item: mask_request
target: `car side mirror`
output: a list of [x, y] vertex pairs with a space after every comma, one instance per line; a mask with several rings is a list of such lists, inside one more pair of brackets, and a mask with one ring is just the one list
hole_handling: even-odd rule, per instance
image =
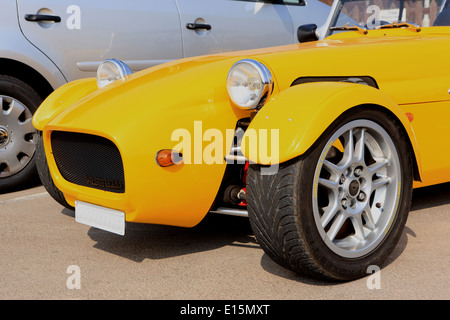
[[319, 39], [316, 32], [317, 28], [317, 24], [306, 24], [300, 26], [297, 31], [297, 36], [299, 43], [314, 41], [320, 40]]

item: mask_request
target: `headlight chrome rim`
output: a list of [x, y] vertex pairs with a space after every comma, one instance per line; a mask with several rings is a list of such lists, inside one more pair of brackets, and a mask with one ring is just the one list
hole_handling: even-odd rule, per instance
[[[228, 93], [232, 101], [238, 106], [243, 109], [251, 110], [261, 108], [269, 98], [272, 93], [273, 89], [273, 80], [272, 75], [269, 69], [262, 63], [256, 60], [250, 59], [244, 59], [235, 63], [230, 69], [227, 79], [227, 87]], [[258, 75], [261, 87], [257, 94], [253, 98], [249, 98], [246, 102], [239, 101], [236, 96], [232, 90], [231, 83], [234, 72], [240, 68], [244, 67], [244, 66], [252, 68], [256, 73]]]
[[99, 66], [97, 70], [97, 83], [99, 88], [102, 88], [118, 80], [124, 81], [128, 76], [132, 74], [131, 70], [126, 63], [117, 59], [107, 59], [102, 62]]

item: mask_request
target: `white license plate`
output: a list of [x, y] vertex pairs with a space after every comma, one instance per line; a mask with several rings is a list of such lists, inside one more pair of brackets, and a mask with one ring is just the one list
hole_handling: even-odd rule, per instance
[[100, 229], [121, 235], [125, 235], [125, 216], [124, 212], [87, 203], [79, 201], [75, 201], [75, 220], [80, 223], [84, 224]]

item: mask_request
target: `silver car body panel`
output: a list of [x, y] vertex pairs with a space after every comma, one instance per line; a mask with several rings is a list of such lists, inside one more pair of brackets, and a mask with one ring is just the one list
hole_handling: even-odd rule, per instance
[[43, 53], [23, 37], [18, 23], [16, 1], [14, 0], [2, 0], [0, 15], [0, 19], [2, 26], [0, 29], [0, 75], [2, 71], [10, 61], [16, 61], [30, 67], [43, 76], [54, 89], [67, 82], [67, 80], [51, 59]]
[[[98, 0], [94, 2], [87, 0], [72, 1], [68, 0], [17, 0], [17, 18], [24, 37], [33, 45], [34, 50], [29, 51], [28, 55], [32, 61], [35, 55], [46, 55], [69, 82], [79, 78], [94, 76], [98, 66], [104, 59], [115, 58], [125, 61], [134, 72], [165, 62], [185, 57], [221, 52], [297, 43], [296, 32], [298, 25], [306, 23], [323, 24], [328, 16], [330, 7], [316, 0], [308, 0], [306, 6], [274, 4], [265, 1], [235, 0], [146, 0], [118, 1]], [[24, 19], [26, 14], [45, 14], [61, 17], [61, 22], [35, 22]], [[198, 22], [211, 25], [211, 30], [193, 30], [185, 28], [187, 24]], [[59, 79], [50, 81], [55, 88], [61, 84]], [[41, 52], [33, 53], [38, 47]], [[33, 66], [34, 61], [28, 63]]]
[[[118, 1], [98, 0], [94, 2], [87, 0], [79, 0], [75, 6], [71, 0], [18, 0], [18, 13], [20, 25], [24, 35], [32, 43], [48, 55], [62, 71], [68, 81], [89, 76], [93, 76], [98, 64], [105, 59], [114, 58], [127, 60], [133, 68], [133, 61], [139, 61], [136, 67], [143, 68], [154, 65], [165, 60], [178, 59], [182, 57], [181, 34], [177, 8], [174, 0], [144, 0]], [[31, 22], [24, 19], [25, 14], [42, 14], [55, 15], [61, 17], [61, 22]]]
[[[286, 6], [260, 2], [217, 0], [177, 0], [180, 13], [181, 26], [185, 26], [189, 23], [203, 23], [211, 26], [211, 30], [189, 30], [182, 27], [183, 37], [183, 44], [185, 56], [193, 56], [227, 51], [251, 49], [293, 43], [293, 27], [290, 14]], [[216, 6], [210, 4], [216, 2]]]

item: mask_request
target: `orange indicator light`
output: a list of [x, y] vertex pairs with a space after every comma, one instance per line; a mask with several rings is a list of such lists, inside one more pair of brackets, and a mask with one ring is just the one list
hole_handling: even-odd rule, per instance
[[182, 160], [182, 154], [176, 151], [169, 149], [163, 149], [159, 151], [158, 152], [155, 159], [157, 164], [162, 167], [167, 167], [176, 164], [181, 164]]

